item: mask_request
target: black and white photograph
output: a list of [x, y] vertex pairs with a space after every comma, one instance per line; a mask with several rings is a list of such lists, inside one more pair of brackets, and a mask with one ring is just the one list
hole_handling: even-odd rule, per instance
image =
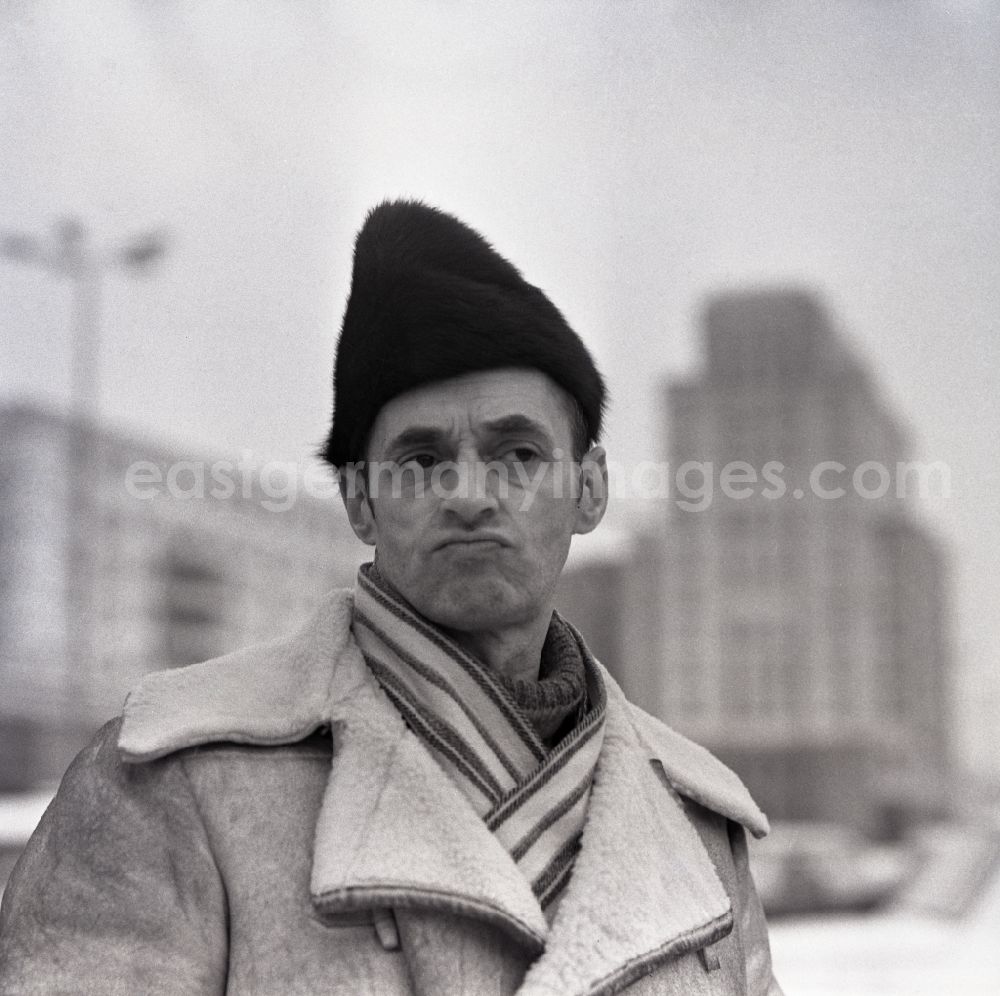
[[1000, 4], [987, 0], [0, 0], [0, 993], [195, 996], [993, 996], [1000, 984]]

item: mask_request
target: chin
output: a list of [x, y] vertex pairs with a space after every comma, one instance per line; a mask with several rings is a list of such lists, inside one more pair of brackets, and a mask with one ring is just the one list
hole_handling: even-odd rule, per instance
[[423, 614], [437, 624], [453, 630], [467, 632], [494, 630], [519, 623], [527, 613], [524, 606], [513, 603], [504, 585], [493, 581], [477, 583], [464, 579], [460, 582], [448, 585], [428, 600]]

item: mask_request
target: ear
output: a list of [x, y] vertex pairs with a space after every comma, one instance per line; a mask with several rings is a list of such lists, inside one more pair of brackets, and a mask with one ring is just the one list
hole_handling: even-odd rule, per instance
[[357, 537], [367, 545], [375, 546], [377, 539], [377, 526], [367, 494], [366, 483], [363, 469], [358, 466], [351, 466], [338, 471], [338, 484], [350, 524]]
[[575, 534], [585, 534], [591, 532], [601, 521], [606, 511], [608, 499], [608, 475], [605, 450], [600, 446], [593, 446], [580, 462], [579, 473], [576, 518], [573, 530]]

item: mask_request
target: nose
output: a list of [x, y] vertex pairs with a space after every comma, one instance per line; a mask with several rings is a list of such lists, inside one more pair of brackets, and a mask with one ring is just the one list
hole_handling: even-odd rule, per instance
[[478, 459], [463, 459], [449, 465], [440, 475], [441, 492], [439, 496], [444, 514], [468, 525], [474, 525], [490, 518], [499, 506], [495, 470], [489, 470], [485, 462]]

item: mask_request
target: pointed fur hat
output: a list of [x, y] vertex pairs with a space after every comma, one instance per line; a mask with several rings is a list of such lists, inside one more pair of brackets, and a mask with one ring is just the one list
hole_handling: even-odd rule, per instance
[[334, 374], [334, 417], [322, 456], [336, 468], [365, 458], [363, 449], [379, 410], [394, 397], [419, 386], [476, 371], [508, 367], [526, 367], [541, 370], [577, 400], [586, 422], [590, 443], [599, 439], [605, 396], [604, 383], [586, 347], [545, 294], [530, 283], [479, 234], [454, 217], [420, 202], [403, 200], [383, 203], [370, 211], [355, 243], [352, 282], [338, 345]]

